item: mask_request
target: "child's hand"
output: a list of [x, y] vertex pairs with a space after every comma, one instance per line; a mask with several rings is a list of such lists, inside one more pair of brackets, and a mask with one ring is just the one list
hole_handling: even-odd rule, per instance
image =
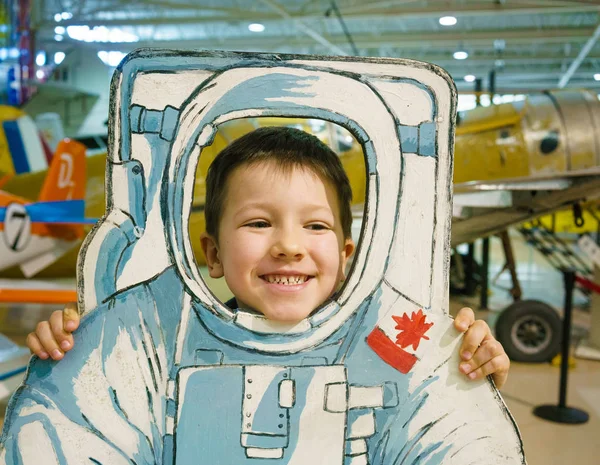
[[457, 330], [465, 333], [460, 350], [460, 356], [462, 360], [459, 366], [459, 370], [471, 379], [480, 379], [490, 374], [499, 390], [506, 382], [510, 365], [510, 361], [502, 346], [493, 336], [487, 323], [482, 320], [475, 321], [474, 312], [469, 308], [461, 308], [454, 321], [454, 325]]
[[35, 331], [28, 334], [26, 343], [30, 350], [41, 359], [47, 359], [50, 357], [54, 360], [59, 360], [63, 358], [64, 353], [72, 349], [74, 344], [73, 336], [71, 334], [79, 325], [80, 317], [75, 303], [71, 303], [66, 305], [62, 311], [58, 310], [53, 312], [48, 321], [43, 321], [38, 323]]

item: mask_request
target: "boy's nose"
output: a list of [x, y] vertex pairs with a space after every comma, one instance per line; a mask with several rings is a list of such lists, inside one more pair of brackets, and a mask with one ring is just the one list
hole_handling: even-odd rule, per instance
[[300, 239], [293, 234], [289, 233], [281, 233], [271, 248], [271, 254], [274, 258], [285, 259], [293, 259], [297, 260], [302, 258], [305, 254], [305, 250]]

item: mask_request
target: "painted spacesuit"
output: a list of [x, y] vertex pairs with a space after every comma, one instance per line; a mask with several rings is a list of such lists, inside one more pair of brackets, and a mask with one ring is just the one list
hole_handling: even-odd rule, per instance
[[[519, 435], [498, 393], [488, 380], [468, 384], [458, 370], [458, 337], [443, 309], [447, 308], [447, 256], [448, 251], [451, 121], [455, 95], [444, 74], [412, 62], [324, 61], [293, 57], [201, 53], [181, 56], [165, 52], [139, 52], [122, 65], [113, 82], [113, 119], [116, 136], [109, 167], [110, 210], [81, 253], [81, 305], [88, 309], [67, 362], [32, 361], [26, 380], [11, 402], [3, 433], [1, 463], [14, 464], [298, 465], [523, 464], [524, 460]], [[319, 117], [345, 124], [364, 146], [369, 174], [369, 201], [365, 214], [363, 236], [354, 269], [340, 295], [294, 327], [273, 324], [260, 315], [227, 309], [209, 293], [193, 264], [187, 234], [194, 161], [220, 121], [239, 117], [268, 114]], [[160, 102], [158, 89], [175, 81], [182, 97]]]

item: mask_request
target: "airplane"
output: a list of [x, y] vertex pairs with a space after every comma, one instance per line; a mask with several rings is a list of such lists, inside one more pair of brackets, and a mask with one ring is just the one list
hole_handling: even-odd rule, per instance
[[87, 150], [83, 144], [72, 140], [63, 140], [58, 145], [37, 201], [34, 201], [0, 190], [0, 271], [17, 265], [25, 277], [31, 277], [79, 244], [85, 233], [84, 225], [96, 223], [95, 219], [84, 217], [84, 199], [86, 187], [85, 159]]

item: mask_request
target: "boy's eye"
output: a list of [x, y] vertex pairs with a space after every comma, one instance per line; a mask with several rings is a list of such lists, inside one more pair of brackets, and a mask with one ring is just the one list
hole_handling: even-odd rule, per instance
[[266, 228], [270, 227], [270, 224], [268, 222], [264, 221], [256, 221], [252, 222], [245, 224], [246, 227], [259, 228]]
[[314, 223], [306, 226], [306, 229], [318, 231], [331, 229], [326, 225], [321, 223]]

